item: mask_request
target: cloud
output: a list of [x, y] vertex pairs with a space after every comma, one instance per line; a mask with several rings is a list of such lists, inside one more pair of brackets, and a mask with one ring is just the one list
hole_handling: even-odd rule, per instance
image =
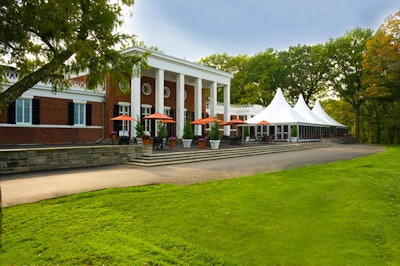
[[133, 17], [127, 20], [123, 31], [135, 34], [149, 46], [156, 46], [168, 54], [193, 61], [214, 53], [243, 54], [251, 55], [269, 48], [281, 50], [294, 45], [324, 43], [331, 38], [341, 37], [346, 31], [359, 27], [377, 29], [387, 15], [394, 13], [399, 8], [395, 0], [335, 0], [309, 0], [305, 1], [293, 0], [170, 0], [136, 0]]

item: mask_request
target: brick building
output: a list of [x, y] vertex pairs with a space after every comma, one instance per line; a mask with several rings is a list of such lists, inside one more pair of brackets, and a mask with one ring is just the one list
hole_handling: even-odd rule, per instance
[[[131, 73], [141, 73], [136, 75], [132, 74], [129, 93], [122, 93], [118, 86], [124, 86], [124, 84], [112, 82], [110, 77], [94, 91], [85, 90], [85, 76], [73, 78], [73, 85], [69, 90], [53, 93], [51, 85], [40, 83], [24, 93], [17, 101], [10, 105], [7, 111], [0, 118], [0, 145], [31, 144], [57, 144], [80, 143], [94, 143], [109, 136], [109, 132], [114, 130], [121, 134], [129, 133], [131, 137], [136, 136], [135, 127], [136, 123], [143, 123], [146, 130], [154, 136], [157, 131], [157, 124], [153, 121], [143, 120], [144, 116], [155, 112], [159, 112], [173, 117], [176, 123], [168, 125], [169, 134], [182, 138], [184, 122], [187, 118], [192, 120], [204, 117], [217, 115], [217, 88], [223, 88], [224, 98], [223, 116], [230, 120], [230, 80], [234, 75], [225, 72], [153, 51], [148, 58], [148, 69], [141, 69]], [[125, 113], [140, 120], [137, 122], [132, 122], [111, 121], [111, 118]], [[2, 84], [5, 90], [18, 80], [18, 72], [13, 69], [8, 75], [8, 84]], [[143, 48], [133, 47], [122, 52], [126, 54], [146, 52]], [[195, 126], [195, 134], [201, 134], [201, 126]], [[226, 125], [224, 134], [229, 134], [230, 128]], [[206, 115], [206, 100], [209, 104]], [[120, 84], [113, 88], [111, 84]]]

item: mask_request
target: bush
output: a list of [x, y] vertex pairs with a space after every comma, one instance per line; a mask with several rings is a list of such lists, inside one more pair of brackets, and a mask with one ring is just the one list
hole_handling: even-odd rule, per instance
[[193, 134], [194, 136], [192, 125], [190, 123], [189, 117], [186, 121], [185, 125], [184, 126], [183, 137], [182, 135], [183, 139], [193, 139]]
[[158, 124], [158, 132], [157, 136], [163, 138], [167, 138], [168, 134], [165, 126], [161, 121]]
[[215, 120], [212, 124], [210, 132], [210, 140], [220, 140], [221, 138], [219, 128], [219, 123], [216, 121]]

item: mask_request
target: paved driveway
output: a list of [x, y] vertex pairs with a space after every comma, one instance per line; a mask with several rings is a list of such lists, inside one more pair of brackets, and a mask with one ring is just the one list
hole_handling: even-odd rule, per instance
[[354, 144], [352, 145], [334, 145], [330, 147], [261, 155], [191, 163], [146, 168], [130, 165], [121, 165], [102, 167], [94, 167], [82, 169], [76, 169], [42, 172], [8, 175], [0, 177], [3, 198], [2, 203], [3, 207], [39, 201], [40, 200], [107, 188], [127, 187], [153, 184], [170, 183], [178, 185], [183, 185], [250, 175], [260, 173], [271, 172], [311, 165], [349, 159], [381, 152], [385, 150], [382, 146]]

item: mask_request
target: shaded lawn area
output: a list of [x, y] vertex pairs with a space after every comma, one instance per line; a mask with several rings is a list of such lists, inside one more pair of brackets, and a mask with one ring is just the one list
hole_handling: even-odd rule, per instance
[[345, 161], [280, 172], [186, 186], [161, 185], [102, 190], [3, 209], [4, 225], [3, 245], [0, 255], [0, 265], [254, 265], [400, 265], [400, 146], [389, 146], [384, 153]]

